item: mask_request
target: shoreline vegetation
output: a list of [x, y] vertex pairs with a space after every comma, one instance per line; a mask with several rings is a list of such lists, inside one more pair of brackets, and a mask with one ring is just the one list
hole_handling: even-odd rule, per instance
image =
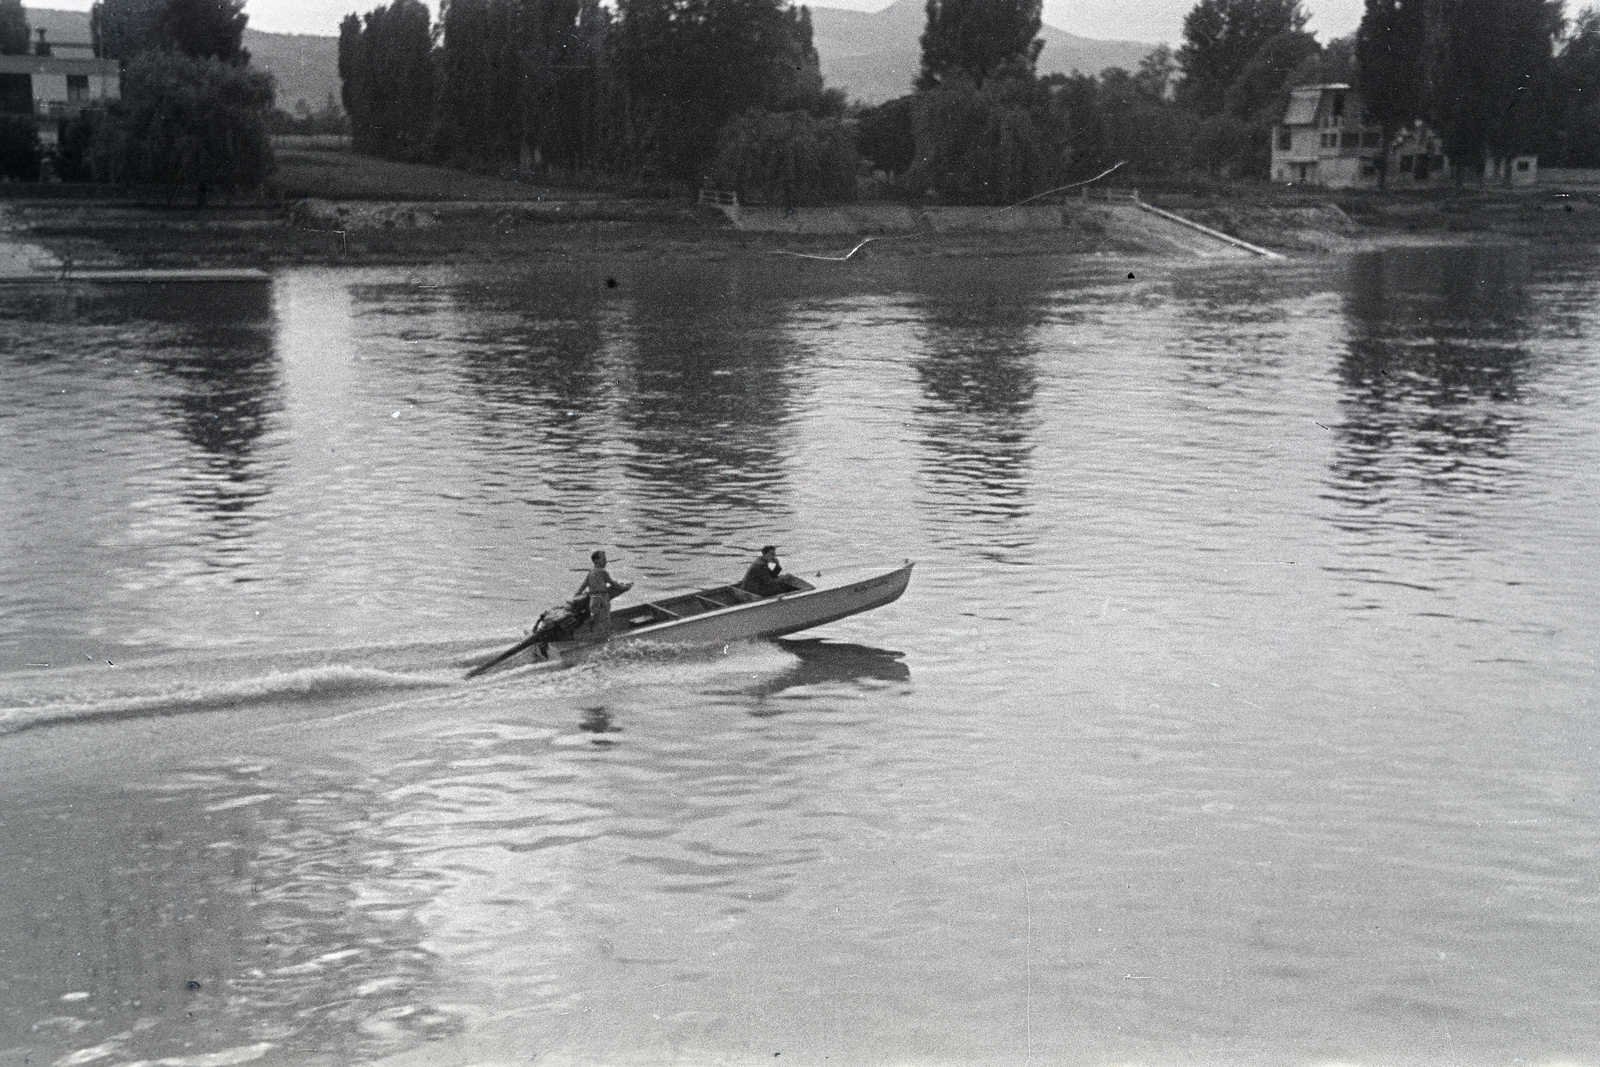
[[[281, 152], [271, 197], [195, 206], [158, 197], [97, 199], [31, 198], [20, 188], [0, 202], [8, 234], [78, 268], [181, 268], [508, 262], [536, 256], [625, 259], [673, 256], [720, 259], [781, 253], [840, 258], [865, 237], [876, 238], [852, 257], [1069, 254], [1131, 256], [1184, 254], [1102, 210], [1107, 199], [1070, 193], [1025, 217], [987, 208], [976, 223], [959, 209], [919, 208], [921, 227], [897, 230], [870, 223], [874, 209], [906, 213], [904, 208], [868, 202], [831, 208], [765, 209], [778, 223], [767, 229], [739, 229], [722, 210], [677, 198], [538, 186], [337, 152], [296, 150]], [[1468, 188], [1425, 192], [1338, 191], [1245, 182], [1140, 189], [1140, 199], [1252, 244], [1295, 258], [1389, 244], [1505, 240], [1583, 242], [1600, 241], [1600, 190], [1541, 188], [1518, 190]], [[1112, 189], [1103, 194], [1127, 202], [1131, 189]]]

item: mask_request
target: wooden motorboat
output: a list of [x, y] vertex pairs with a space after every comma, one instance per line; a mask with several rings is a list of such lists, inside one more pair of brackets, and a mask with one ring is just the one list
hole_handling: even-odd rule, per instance
[[763, 598], [731, 583], [627, 607], [612, 607], [610, 636], [598, 634], [587, 620], [567, 630], [547, 624], [548, 612], [526, 639], [473, 668], [466, 676], [470, 678], [495, 670], [553, 661], [572, 661], [619, 642], [650, 642], [672, 645], [715, 645], [737, 641], [778, 637], [806, 630], [886, 605], [898, 599], [908, 586], [913, 564], [910, 560], [888, 572], [855, 568], [815, 575], [815, 584], [785, 572], [781, 577], [786, 590]]

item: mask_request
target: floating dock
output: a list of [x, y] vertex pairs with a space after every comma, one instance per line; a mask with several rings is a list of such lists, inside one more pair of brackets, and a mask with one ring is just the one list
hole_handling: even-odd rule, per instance
[[76, 282], [99, 283], [221, 283], [266, 282], [271, 280], [271, 274], [258, 268], [131, 268], [125, 269], [109, 268], [79, 269], [46, 268], [26, 272], [0, 272], [0, 284], [58, 285]]

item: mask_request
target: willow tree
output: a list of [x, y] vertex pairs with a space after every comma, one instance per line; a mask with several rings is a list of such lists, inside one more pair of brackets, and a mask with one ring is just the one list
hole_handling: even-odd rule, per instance
[[234, 191], [255, 189], [272, 170], [273, 158], [265, 119], [274, 102], [271, 75], [243, 66], [166, 51], [144, 53], [128, 63], [122, 82], [122, 97], [101, 120], [93, 150], [96, 173], [115, 183], [165, 186], [173, 191], [192, 186], [202, 206], [213, 189]]

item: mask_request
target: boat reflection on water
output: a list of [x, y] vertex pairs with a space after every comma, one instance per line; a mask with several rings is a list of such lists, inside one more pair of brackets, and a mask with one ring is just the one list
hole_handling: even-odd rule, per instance
[[[746, 691], [757, 698], [772, 696], [793, 689], [831, 683], [856, 683], [865, 682], [902, 683], [910, 681], [910, 668], [904, 661], [905, 653], [852, 643], [831, 641], [821, 638], [781, 639], [773, 643], [799, 658], [799, 663], [792, 669]], [[783, 708], [759, 706], [750, 710], [753, 715], [768, 716], [782, 713]]]

